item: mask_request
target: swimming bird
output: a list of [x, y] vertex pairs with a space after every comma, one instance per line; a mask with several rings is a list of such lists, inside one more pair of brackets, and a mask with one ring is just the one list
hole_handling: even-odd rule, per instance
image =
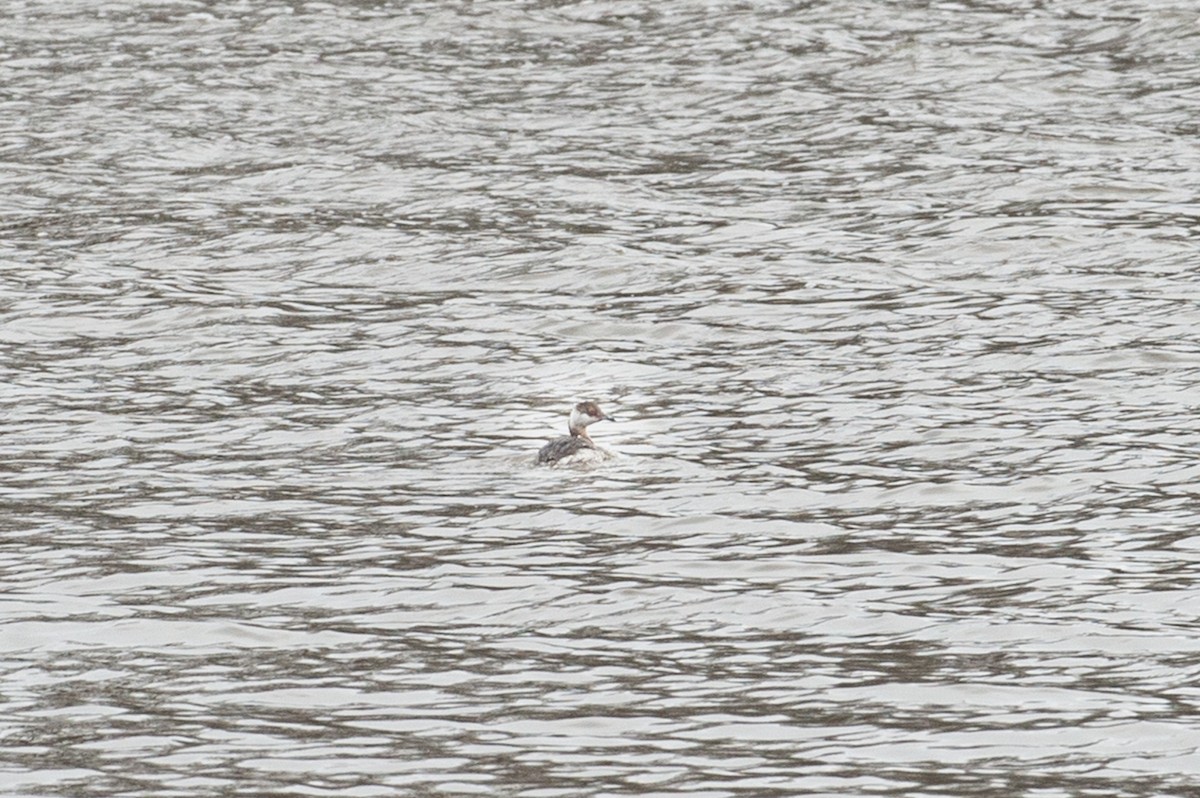
[[574, 406], [570, 414], [568, 425], [569, 435], [558, 438], [546, 444], [539, 452], [537, 458], [537, 464], [553, 464], [560, 463], [581, 453], [591, 450], [602, 452], [587, 434], [586, 428], [593, 423], [603, 420], [615, 421], [614, 418], [604, 413], [594, 401], [583, 401]]

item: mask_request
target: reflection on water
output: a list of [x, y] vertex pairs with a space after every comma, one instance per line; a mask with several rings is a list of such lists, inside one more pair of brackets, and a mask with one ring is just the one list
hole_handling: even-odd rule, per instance
[[[1192, 583], [1197, 570], [1197, 355], [1195, 50], [1190, 5], [1163, 3], [1002, 4], [634, 3], [19, 4], [11, 10], [0, 63], [2, 448], [2, 782], [22, 794], [82, 796], [268, 793], [569, 795], [732, 794], [1160, 795], [1189, 789], [1198, 765], [1193, 724], [1200, 651]], [[577, 398], [594, 398], [621, 419], [603, 431], [619, 457], [587, 472], [529, 467]]]

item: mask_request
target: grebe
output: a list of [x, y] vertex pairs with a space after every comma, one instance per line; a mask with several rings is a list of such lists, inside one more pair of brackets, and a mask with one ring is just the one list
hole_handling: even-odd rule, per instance
[[605, 414], [594, 401], [585, 401], [577, 404], [570, 414], [568, 428], [570, 434], [551, 441], [540, 450], [537, 457], [537, 464], [553, 464], [586, 450], [594, 450], [601, 452], [585, 431], [590, 424], [603, 420], [616, 420]]

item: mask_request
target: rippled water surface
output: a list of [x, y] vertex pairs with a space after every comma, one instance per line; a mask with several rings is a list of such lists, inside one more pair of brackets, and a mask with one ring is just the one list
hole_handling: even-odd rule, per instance
[[[0, 793], [29, 796], [758, 795], [1191, 796], [1200, 785], [1200, 508], [1200, 258], [1199, 31], [1190, 2], [536, 2], [17, 2], [4, 5], [0, 48]], [[619, 417], [592, 430], [619, 457], [589, 470], [534, 468], [531, 457], [583, 397]]]

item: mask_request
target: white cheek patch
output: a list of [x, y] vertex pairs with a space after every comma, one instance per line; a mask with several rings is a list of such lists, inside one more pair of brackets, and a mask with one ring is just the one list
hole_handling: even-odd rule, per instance
[[578, 428], [585, 427], [594, 421], [593, 418], [581, 412], [577, 409], [573, 409], [570, 416], [569, 421], [570, 428]]

